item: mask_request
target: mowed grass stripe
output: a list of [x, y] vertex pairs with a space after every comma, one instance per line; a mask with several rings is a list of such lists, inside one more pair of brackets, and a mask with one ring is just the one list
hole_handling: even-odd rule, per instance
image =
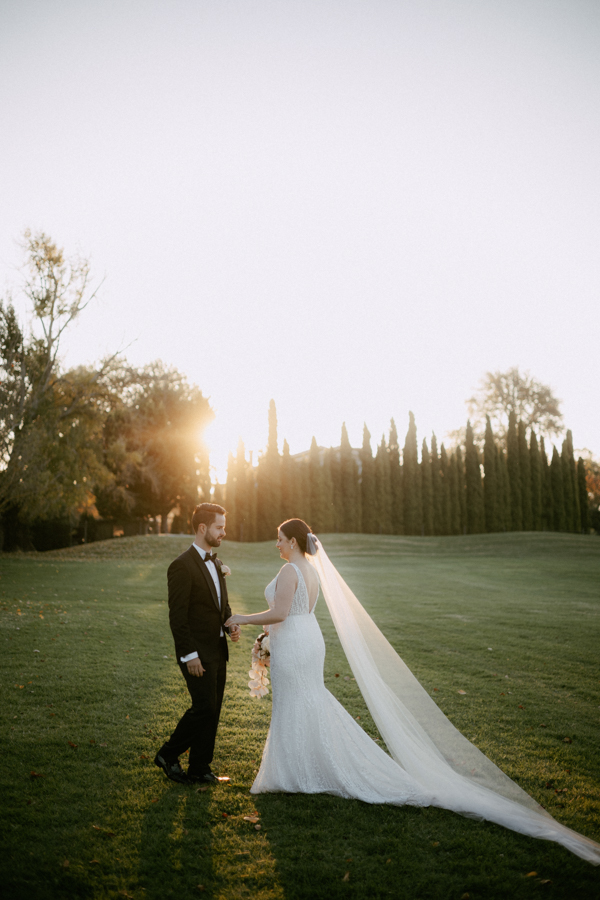
[[[166, 564], [190, 543], [186, 537], [148, 537], [108, 542], [46, 555], [1, 556], [2, 730], [6, 764], [0, 773], [3, 811], [2, 884], [10, 897], [216, 897], [461, 897], [527, 897], [542, 887], [547, 896], [600, 896], [598, 872], [557, 846], [521, 837], [487, 823], [474, 823], [443, 811], [372, 807], [335, 798], [275, 795], [254, 798], [247, 792], [259, 762], [270, 716], [270, 700], [252, 700], [246, 686], [254, 629], [244, 629], [242, 643], [233, 651], [215, 768], [232, 776], [232, 786], [197, 793], [169, 783], [152, 764], [154, 753], [188, 703], [176, 665], [166, 612]], [[598, 620], [600, 612], [600, 541], [571, 535], [507, 535], [433, 539], [347, 536], [324, 539], [333, 560], [380, 627], [456, 726], [566, 824], [600, 841], [600, 807]], [[263, 588], [281, 565], [273, 546], [226, 544], [220, 553], [234, 571], [229, 582], [233, 609], [252, 612], [264, 607]], [[322, 599], [317, 610], [327, 642], [326, 683], [373, 737], [378, 737], [340, 648]], [[242, 818], [256, 810], [260, 816], [260, 831]]]

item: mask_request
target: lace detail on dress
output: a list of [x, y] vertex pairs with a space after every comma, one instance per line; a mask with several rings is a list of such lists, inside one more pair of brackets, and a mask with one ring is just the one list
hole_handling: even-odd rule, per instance
[[[310, 609], [310, 601], [306, 584], [304, 577], [298, 566], [291, 564], [294, 568], [298, 577], [298, 584], [292, 602], [288, 616], [308, 615], [314, 611], [318, 598], [318, 594], [312, 612]], [[265, 596], [270, 608], [274, 607], [277, 578], [278, 576], [267, 585], [265, 592]]]

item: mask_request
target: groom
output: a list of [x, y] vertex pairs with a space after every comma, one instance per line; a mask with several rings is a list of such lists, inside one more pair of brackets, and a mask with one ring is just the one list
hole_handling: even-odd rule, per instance
[[[240, 639], [240, 626], [236, 625], [226, 628], [223, 624], [231, 615], [222, 563], [211, 550], [219, 547], [225, 535], [226, 510], [217, 504], [201, 503], [194, 511], [192, 522], [195, 533], [194, 543], [172, 563], [168, 570], [168, 594], [170, 626], [173, 634], [177, 659], [191, 697], [192, 705], [183, 715], [170, 738], [157, 753], [154, 762], [172, 780], [183, 784], [216, 783], [221, 781], [210, 769], [224, 691], [228, 653], [226, 631], [234, 643]], [[181, 767], [178, 757], [189, 748], [189, 768], [186, 774]]]

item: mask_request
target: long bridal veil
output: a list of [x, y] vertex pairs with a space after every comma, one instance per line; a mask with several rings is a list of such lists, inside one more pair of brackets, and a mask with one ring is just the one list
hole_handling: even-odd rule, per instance
[[456, 729], [413, 675], [354, 595], [326, 554], [320, 541], [315, 540], [316, 554], [307, 557], [318, 573], [326, 602], [344, 651], [366, 703], [393, 759], [433, 795], [432, 804], [465, 815], [495, 822], [520, 833], [557, 842], [594, 865], [600, 865], [600, 844], [560, 824]]

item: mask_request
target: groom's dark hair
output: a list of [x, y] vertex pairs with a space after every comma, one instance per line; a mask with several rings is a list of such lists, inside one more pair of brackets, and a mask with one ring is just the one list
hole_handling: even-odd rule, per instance
[[196, 507], [192, 516], [192, 524], [194, 532], [197, 532], [199, 525], [204, 524], [208, 527], [212, 525], [217, 515], [226, 515], [226, 510], [220, 505], [212, 503], [202, 503]]

